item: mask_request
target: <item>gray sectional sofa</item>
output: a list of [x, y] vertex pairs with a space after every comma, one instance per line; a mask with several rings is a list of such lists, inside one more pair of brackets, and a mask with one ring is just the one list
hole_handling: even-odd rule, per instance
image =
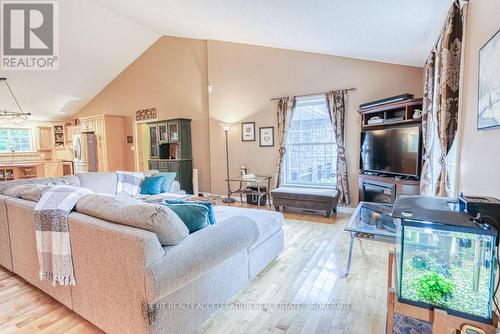
[[[283, 216], [276, 212], [228, 207], [215, 207], [215, 214], [217, 223], [191, 234], [175, 246], [162, 246], [157, 235], [147, 230], [120, 224], [78, 212], [72, 212], [69, 216], [69, 225], [72, 253], [77, 286], [66, 287], [56, 286], [39, 280], [34, 223], [34, 209], [36, 202], [8, 196], [4, 194], [15, 182], [0, 184], [0, 265], [22, 277], [108, 333], [193, 333], [216, 309], [215, 304], [226, 302], [279, 255], [284, 245]], [[54, 184], [71, 184], [85, 187], [95, 192], [113, 196], [113, 173], [94, 173], [60, 178], [29, 180], [31, 183]]]

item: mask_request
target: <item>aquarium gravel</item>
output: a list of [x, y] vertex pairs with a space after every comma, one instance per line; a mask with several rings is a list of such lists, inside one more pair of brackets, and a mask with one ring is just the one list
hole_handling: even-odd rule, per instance
[[[490, 288], [489, 275], [480, 275], [479, 288], [477, 292], [473, 291], [472, 285], [473, 277], [472, 263], [469, 267], [453, 265], [449, 267], [449, 278], [453, 283], [454, 287], [450, 297], [444, 299], [434, 305], [441, 308], [446, 308], [464, 313], [486, 318], [490, 317], [488, 304]], [[418, 283], [424, 275], [435, 272], [445, 277], [436, 267], [434, 263], [429, 263], [429, 269], [418, 269], [414, 267], [413, 256], [407, 256], [403, 263], [403, 275], [401, 283], [401, 298], [408, 300], [432, 304], [431, 302], [422, 298], [418, 293]], [[432, 260], [432, 255], [428, 257]]]

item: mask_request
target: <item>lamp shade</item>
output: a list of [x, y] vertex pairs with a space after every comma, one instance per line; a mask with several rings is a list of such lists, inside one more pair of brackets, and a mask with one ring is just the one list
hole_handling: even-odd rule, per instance
[[222, 128], [223, 128], [225, 132], [229, 131], [232, 125], [231, 123], [221, 123], [223, 122], [219, 123]]

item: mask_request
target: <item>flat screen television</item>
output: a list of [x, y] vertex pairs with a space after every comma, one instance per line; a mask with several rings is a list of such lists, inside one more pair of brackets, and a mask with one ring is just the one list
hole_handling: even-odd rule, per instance
[[396, 127], [378, 130], [361, 131], [360, 167], [362, 172], [370, 172], [394, 175], [409, 176], [417, 178], [420, 176], [421, 154], [421, 131], [419, 126], [413, 126], [411, 127]]

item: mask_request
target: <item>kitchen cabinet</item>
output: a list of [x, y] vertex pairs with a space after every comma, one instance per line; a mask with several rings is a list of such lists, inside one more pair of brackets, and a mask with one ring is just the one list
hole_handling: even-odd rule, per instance
[[68, 144], [72, 144], [73, 136], [81, 133], [80, 127], [79, 125], [75, 125], [73, 126], [66, 126], [66, 141]]
[[97, 143], [97, 164], [99, 172], [115, 171], [125, 169], [125, 164], [126, 144], [124, 124], [124, 118], [120, 116], [108, 115], [100, 115], [96, 116], [86, 117], [80, 119], [80, 124], [81, 132], [92, 132], [96, 135]]
[[44, 177], [56, 177], [63, 176], [63, 171], [61, 162], [57, 161], [51, 162], [53, 161], [49, 162], [45, 162], [43, 165], [43, 171]]
[[0, 181], [7, 181], [16, 179], [25, 179], [45, 177], [56, 177], [63, 176], [63, 167], [61, 161], [37, 161], [33, 162], [29, 162], [17, 163], [5, 165], [0, 164]]
[[65, 149], [65, 128], [64, 124], [57, 124], [53, 125], [53, 135], [54, 139], [53, 141], [55, 150], [56, 149]]
[[53, 149], [52, 132], [52, 127], [48, 126], [39, 126], [38, 128], [37, 126], [36, 141], [36, 146], [38, 151], [50, 151]]

